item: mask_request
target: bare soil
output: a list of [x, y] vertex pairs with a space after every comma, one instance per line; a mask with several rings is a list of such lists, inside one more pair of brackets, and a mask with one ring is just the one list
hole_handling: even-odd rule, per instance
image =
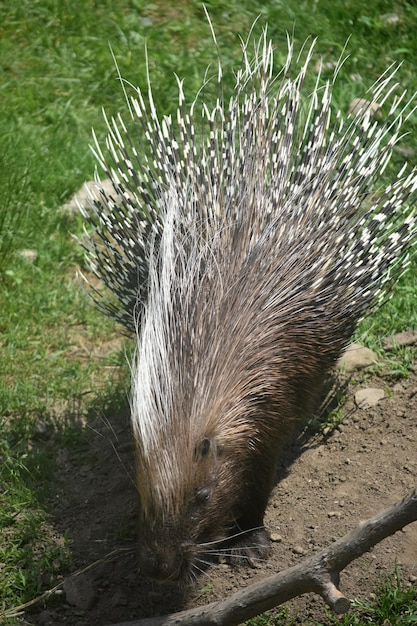
[[[242, 567], [233, 569], [224, 564], [214, 565], [185, 596], [174, 587], [160, 586], [144, 579], [138, 571], [135, 547], [137, 506], [128, 410], [113, 416], [110, 423], [99, 417], [89, 421], [85, 450], [57, 450], [57, 480], [60, 487], [53, 504], [53, 524], [57, 533], [68, 533], [72, 542], [73, 560], [70, 572], [66, 572], [64, 590], [25, 614], [26, 622], [33, 625], [101, 626], [170, 612], [220, 599], [253, 582], [296, 563], [324, 547], [365, 519], [399, 500], [416, 486], [417, 466], [417, 373], [401, 380], [361, 373], [348, 386], [348, 396], [343, 408], [343, 423], [328, 435], [303, 433], [288, 446], [271, 499], [265, 522], [274, 539], [272, 559], [256, 568]], [[405, 584], [417, 584], [417, 526], [416, 522], [378, 545], [368, 554], [351, 564], [341, 575], [341, 589], [348, 597], [365, 599], [371, 594], [383, 573], [392, 573], [396, 564], [400, 566]], [[297, 623], [308, 624], [313, 618], [328, 625], [321, 597], [305, 596], [288, 603], [290, 615], [297, 616]], [[365, 386], [385, 389], [385, 398], [372, 408], [365, 409], [356, 407], [353, 394]]]

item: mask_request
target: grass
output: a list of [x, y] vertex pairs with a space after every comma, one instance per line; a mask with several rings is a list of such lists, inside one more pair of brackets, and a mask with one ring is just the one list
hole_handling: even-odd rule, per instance
[[[128, 374], [120, 367], [122, 350], [107, 353], [108, 340], [120, 336], [116, 326], [93, 309], [76, 282], [76, 269], [83, 264], [82, 253], [70, 234], [82, 234], [81, 218], [63, 213], [59, 208], [93, 173], [95, 164], [88, 147], [93, 125], [100, 139], [106, 134], [101, 107], [110, 115], [126, 108], [110, 50], [110, 44], [122, 75], [134, 84], [146, 86], [145, 43], [149, 52], [149, 67], [156, 105], [162, 113], [173, 113], [177, 103], [176, 73], [185, 79], [186, 92], [196, 94], [207, 65], [215, 62], [211, 36], [201, 3], [194, 0], [146, 3], [139, 0], [67, 1], [57, 0], [6, 1], [0, 4], [0, 199], [0, 323], [0, 610], [25, 602], [53, 583], [71, 556], [67, 539], [56, 534], [48, 508], [48, 490], [53, 487], [54, 449], [61, 445], [81, 445], [82, 417], [89, 405], [103, 407], [111, 400], [111, 381], [105, 376], [106, 364], [123, 371], [118, 382], [121, 397], [128, 385]], [[277, 0], [261, 3], [250, 0], [212, 1], [205, 2], [216, 30], [225, 73], [240, 62], [239, 34], [246, 34], [257, 15], [261, 16], [254, 30], [259, 33], [266, 21], [277, 48], [277, 65], [286, 57], [286, 31], [293, 33], [298, 47], [308, 36], [319, 37], [316, 55], [331, 63], [338, 59], [345, 49], [349, 55], [342, 68], [334, 95], [336, 106], [346, 111], [352, 98], [362, 93], [390, 63], [403, 62], [397, 78], [412, 93], [417, 90], [414, 62], [417, 55], [417, 6], [411, 2], [349, 0], [341, 4], [330, 0], [287, 2]], [[417, 288], [415, 262], [396, 288], [389, 303], [362, 324], [359, 334], [370, 346], [380, 348], [380, 337], [417, 324], [415, 302]], [[415, 353], [398, 350], [391, 367], [405, 376]], [[414, 114], [407, 124], [402, 147], [416, 151], [417, 120]], [[35, 439], [41, 423], [50, 434], [45, 446]], [[395, 155], [396, 164], [401, 164], [401, 155]]]

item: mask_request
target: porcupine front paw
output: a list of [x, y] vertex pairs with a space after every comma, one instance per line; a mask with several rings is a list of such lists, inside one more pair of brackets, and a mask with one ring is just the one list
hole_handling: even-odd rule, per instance
[[245, 533], [231, 541], [229, 550], [225, 551], [224, 560], [228, 563], [232, 565], [248, 564], [252, 567], [256, 567], [259, 563], [267, 560], [271, 553], [272, 549], [270, 536], [266, 529], [262, 527]]

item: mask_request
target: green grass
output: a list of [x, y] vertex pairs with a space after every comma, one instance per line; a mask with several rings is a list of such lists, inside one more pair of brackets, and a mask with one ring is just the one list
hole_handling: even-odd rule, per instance
[[[198, 91], [207, 64], [215, 71], [216, 56], [201, 2], [191, 1], [146, 3], [139, 0], [69, 1], [57, 0], [7, 0], [0, 4], [0, 341], [0, 563], [0, 610], [22, 603], [48, 587], [70, 557], [67, 538], [56, 536], [48, 509], [48, 489], [54, 469], [52, 449], [59, 445], [74, 445], [82, 429], [81, 414], [90, 405], [104, 408], [111, 399], [111, 383], [105, 375], [105, 365], [119, 365], [123, 359], [121, 351], [106, 353], [106, 342], [120, 334], [114, 324], [95, 311], [83, 294], [75, 278], [77, 268], [83, 265], [82, 254], [70, 233], [82, 234], [81, 219], [64, 214], [58, 209], [93, 174], [95, 163], [88, 147], [93, 125], [100, 139], [106, 133], [101, 107], [110, 115], [126, 108], [109, 46], [115, 54], [121, 74], [131, 83], [146, 86], [145, 45], [148, 49], [155, 104], [162, 113], [173, 113], [177, 103], [176, 73], [185, 79], [185, 88], [191, 97]], [[293, 33], [298, 48], [308, 36], [319, 37], [315, 56], [333, 64], [345, 50], [349, 56], [341, 69], [334, 95], [335, 105], [346, 112], [352, 97], [361, 96], [388, 64], [402, 62], [397, 79], [411, 93], [417, 91], [415, 60], [417, 56], [417, 5], [411, 2], [318, 0], [305, 2], [233, 0], [206, 1], [217, 35], [225, 74], [240, 62], [239, 34], [245, 36], [257, 15], [256, 34], [268, 21], [270, 34], [275, 42], [277, 65], [284, 60], [287, 52], [286, 31]], [[361, 325], [359, 334], [368, 344], [380, 348], [380, 337], [417, 324], [415, 302], [417, 289], [415, 263], [400, 282], [388, 304]], [[393, 358], [393, 368], [406, 375], [414, 354], [400, 349]], [[417, 152], [416, 114], [408, 122], [402, 145]], [[41, 422], [52, 434], [45, 449], [36, 442], [36, 430]], [[118, 383], [123, 394], [128, 385], [128, 374], [124, 370]], [[386, 14], [398, 15], [398, 23], [389, 23]], [[395, 155], [395, 164], [401, 164], [401, 155]], [[23, 249], [31, 251], [31, 256], [21, 254]], [[230, 72], [229, 87], [234, 83]]]

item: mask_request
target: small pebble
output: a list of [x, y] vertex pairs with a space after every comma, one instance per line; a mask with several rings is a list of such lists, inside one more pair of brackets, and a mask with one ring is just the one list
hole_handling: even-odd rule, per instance
[[28, 262], [32, 262], [32, 263], [36, 261], [38, 257], [38, 253], [36, 250], [28, 249], [23, 249], [18, 252], [18, 253], [21, 258]]
[[68, 603], [80, 609], [87, 610], [91, 609], [96, 599], [96, 592], [91, 579], [84, 575], [85, 576], [72, 577], [65, 580], [63, 587], [66, 597]]
[[354, 398], [357, 406], [362, 409], [366, 409], [374, 406], [378, 404], [385, 397], [385, 393], [383, 389], [375, 388], [364, 388], [366, 389], [361, 389], [355, 393]]
[[351, 344], [344, 353], [337, 363], [337, 368], [347, 373], [351, 373], [357, 370], [373, 365], [378, 361], [378, 357], [376, 353], [358, 344]]

